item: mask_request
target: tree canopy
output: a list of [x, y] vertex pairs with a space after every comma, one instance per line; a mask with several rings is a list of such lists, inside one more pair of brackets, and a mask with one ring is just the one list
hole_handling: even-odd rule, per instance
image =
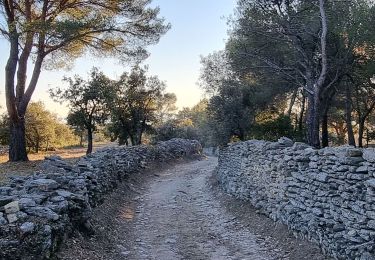
[[[228, 21], [231, 28], [225, 49], [202, 58], [201, 86], [211, 96], [208, 108], [212, 117], [216, 119], [217, 125], [227, 125], [220, 133], [228, 133], [220, 138], [224, 143], [235, 137], [242, 139], [260, 136], [256, 134], [261, 129], [272, 127], [280, 127], [278, 131], [273, 131], [273, 135], [285, 132], [299, 140], [306, 141], [314, 147], [328, 146], [329, 126], [330, 111], [337, 103], [335, 99], [344, 97], [345, 122], [349, 143], [353, 144], [355, 131], [351, 130], [353, 118], [358, 122], [358, 143], [362, 147], [364, 121], [368, 121], [373, 110], [372, 101], [373, 78], [374, 74], [372, 62], [375, 54], [374, 28], [375, 16], [374, 2], [365, 0], [347, 1], [334, 1], [324, 0], [304, 1], [238, 0], [235, 15]], [[359, 117], [357, 110], [361, 110]], [[362, 123], [359, 118], [363, 116]], [[285, 121], [285, 116], [290, 118]]]
[[[0, 15], [3, 21], [0, 25], [0, 34], [9, 42], [10, 48], [5, 71], [5, 89], [7, 109], [10, 120], [11, 133], [10, 148], [10, 161], [27, 160], [25, 145], [25, 135], [24, 116], [33, 93], [36, 87], [43, 66], [47, 68], [57, 68], [70, 65], [73, 60], [88, 51], [97, 56], [111, 56], [124, 61], [144, 59], [147, 55], [145, 48], [148, 45], [157, 43], [161, 36], [169, 29], [170, 25], [165, 23], [164, 19], [159, 17], [159, 8], [148, 7], [152, 0], [118, 0], [114, 1], [68, 0], [59, 1], [53, 0], [44, 0], [40, 1], [30, 0], [21, 1], [13, 0], [1, 0], [0, 5]], [[32, 75], [28, 83], [26, 78], [29, 61], [33, 61]]]
[[86, 81], [77, 76], [74, 79], [70, 78], [65, 78], [65, 81], [69, 84], [68, 88], [64, 89], [59, 88], [50, 90], [51, 97], [53, 97], [56, 101], [67, 102], [70, 109], [70, 111], [67, 119], [69, 124], [78, 128], [83, 128], [87, 130], [88, 142], [88, 147], [87, 152], [88, 154], [92, 152], [93, 144], [93, 134], [98, 124], [103, 124], [105, 120], [109, 117], [109, 112], [106, 102], [112, 90], [112, 81], [95, 67], [90, 74], [90, 78]]

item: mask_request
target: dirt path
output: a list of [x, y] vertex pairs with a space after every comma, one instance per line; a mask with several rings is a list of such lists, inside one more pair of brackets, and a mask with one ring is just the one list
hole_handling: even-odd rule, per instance
[[271, 259], [325, 259], [319, 252], [317, 248], [309, 243], [293, 238], [284, 226], [276, 224], [267, 218], [258, 214], [244, 202], [239, 202], [228, 196], [221, 193], [210, 176], [218, 162], [214, 157], [200, 161], [186, 162], [149, 174], [147, 181], [134, 177], [126, 187], [120, 187], [119, 192], [111, 196], [104, 205], [95, 210], [94, 225], [97, 229], [95, 235], [89, 239], [77, 236], [70, 241], [59, 255], [59, 259], [156, 259], [160, 260], [179, 259], [211, 259], [215, 260], [226, 259], [252, 259], [256, 260]]

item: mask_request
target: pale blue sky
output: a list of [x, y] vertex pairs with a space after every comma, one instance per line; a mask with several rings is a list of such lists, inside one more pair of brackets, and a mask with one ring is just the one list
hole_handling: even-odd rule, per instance
[[[196, 84], [200, 71], [200, 55], [206, 55], [212, 52], [223, 48], [227, 34], [226, 18], [233, 13], [236, 0], [154, 0], [152, 4], [160, 6], [162, 15], [172, 24], [172, 28], [161, 40], [158, 45], [149, 47], [152, 56], [144, 63], [149, 65], [151, 75], [158, 75], [160, 79], [166, 81], [168, 86], [167, 91], [176, 93], [179, 107], [191, 106], [197, 103], [202, 97], [202, 92]], [[42, 100], [47, 105], [48, 109], [62, 116], [66, 115], [67, 108], [51, 101], [46, 90], [55, 86], [63, 86], [61, 80], [63, 76], [71, 76], [77, 74], [86, 78], [88, 71], [94, 66], [98, 67], [106, 73], [110, 78], [117, 78], [123, 71], [129, 69], [120, 66], [116, 60], [106, 59], [97, 59], [86, 56], [77, 60], [74, 67], [69, 71], [43, 71], [33, 97], [34, 101]], [[0, 39], [0, 93], [2, 111], [5, 107], [4, 88], [4, 69], [7, 56], [8, 46], [6, 40]]]

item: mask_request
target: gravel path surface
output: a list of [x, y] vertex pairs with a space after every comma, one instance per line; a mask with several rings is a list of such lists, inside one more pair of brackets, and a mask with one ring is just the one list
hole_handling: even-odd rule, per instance
[[271, 220], [259, 214], [245, 202], [238, 201], [222, 193], [217, 186], [215, 181], [211, 176], [218, 162], [214, 157], [202, 160], [185, 162], [167, 167], [162, 170], [153, 170], [146, 174], [135, 176], [120, 187], [118, 192], [110, 196], [106, 203], [96, 209], [93, 220], [96, 231], [95, 235], [89, 238], [76, 234], [67, 244], [59, 255], [59, 259], [156, 259], [160, 260], [179, 259], [211, 259], [215, 260], [226, 259], [252, 259], [256, 260], [277, 259], [326, 259], [315, 245], [295, 238], [290, 233], [283, 225], [276, 224]]

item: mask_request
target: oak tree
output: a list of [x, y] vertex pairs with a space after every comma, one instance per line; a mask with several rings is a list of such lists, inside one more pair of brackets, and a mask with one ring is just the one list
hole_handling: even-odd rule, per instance
[[64, 89], [59, 88], [54, 90], [50, 90], [51, 97], [57, 101], [63, 102], [67, 102], [70, 110], [67, 120], [70, 125], [80, 128], [84, 128], [87, 132], [88, 146], [86, 154], [91, 154], [93, 147], [93, 136], [98, 124], [103, 124], [109, 115], [109, 112], [106, 101], [109, 94], [112, 90], [112, 81], [96, 68], [94, 68], [90, 74], [90, 78], [86, 81], [77, 76], [74, 79], [70, 78], [65, 79], [69, 84], [68, 88]]

